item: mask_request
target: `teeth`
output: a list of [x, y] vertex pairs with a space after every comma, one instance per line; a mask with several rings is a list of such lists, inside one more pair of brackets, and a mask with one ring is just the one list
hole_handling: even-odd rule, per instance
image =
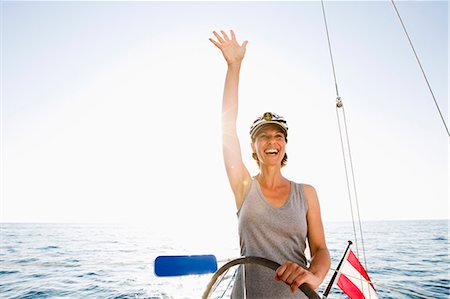
[[278, 152], [278, 150], [274, 149], [269, 149], [265, 151], [265, 153], [270, 154], [277, 154]]

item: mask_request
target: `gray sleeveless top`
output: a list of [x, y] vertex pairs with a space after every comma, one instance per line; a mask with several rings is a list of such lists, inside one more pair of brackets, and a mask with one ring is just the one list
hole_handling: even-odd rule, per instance
[[[238, 212], [238, 226], [240, 239], [241, 255], [263, 257], [277, 262], [281, 264], [289, 260], [297, 263], [301, 266], [306, 267], [306, 258], [304, 252], [306, 247], [307, 227], [306, 215], [307, 211], [307, 205], [302, 184], [291, 182], [290, 195], [285, 205], [280, 208], [274, 208], [265, 199], [258, 181], [253, 178], [248, 192], [241, 207]], [[275, 272], [270, 269], [257, 265], [240, 266], [233, 288], [232, 299], [247, 298], [251, 299], [276, 298], [308, 298], [300, 291], [291, 294], [290, 287], [283, 282], [274, 280]]]

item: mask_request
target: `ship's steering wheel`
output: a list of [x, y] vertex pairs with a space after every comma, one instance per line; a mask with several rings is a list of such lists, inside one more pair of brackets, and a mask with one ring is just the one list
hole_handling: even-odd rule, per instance
[[[266, 259], [265, 258], [249, 256], [250, 257], [243, 257], [232, 260], [228, 262], [218, 269], [211, 279], [201, 299], [208, 299], [211, 294], [213, 287], [220, 276], [230, 268], [237, 265], [246, 264], [254, 264], [266, 267], [276, 271], [281, 265], [276, 262]], [[308, 285], [305, 283], [298, 288], [310, 299], [320, 299], [319, 295]]]

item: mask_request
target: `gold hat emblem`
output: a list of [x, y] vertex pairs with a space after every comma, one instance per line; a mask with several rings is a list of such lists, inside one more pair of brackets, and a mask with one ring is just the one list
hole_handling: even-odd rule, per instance
[[272, 113], [268, 112], [265, 112], [263, 118], [267, 121], [268, 121], [272, 120], [273, 116]]

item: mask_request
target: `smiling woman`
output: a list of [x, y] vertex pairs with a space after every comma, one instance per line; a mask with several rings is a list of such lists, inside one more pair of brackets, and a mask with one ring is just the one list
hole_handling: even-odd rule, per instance
[[[287, 140], [287, 131], [288, 129], [286, 121], [281, 117], [275, 114], [269, 112], [265, 112], [263, 116], [258, 118], [253, 124], [250, 130], [250, 133], [252, 141], [252, 148], [253, 152], [252, 156], [256, 161], [260, 168], [260, 163], [255, 145], [256, 137], [261, 141], [269, 141], [273, 138], [275, 140], [279, 142], [284, 142], [283, 148], [286, 146]], [[264, 153], [275, 157], [279, 155], [280, 149], [276, 148], [272, 148], [268, 147], [264, 152]], [[281, 153], [282, 157], [281, 164], [282, 167], [286, 165], [287, 161], [287, 155], [285, 151]], [[267, 131], [259, 132], [263, 129]]]
[[[251, 144], [254, 158], [259, 165], [259, 173], [252, 177], [243, 162], [236, 126], [238, 107], [238, 89], [241, 64], [246, 51], [247, 41], [239, 44], [232, 30], [230, 38], [223, 30], [221, 35], [213, 31], [217, 40], [210, 38], [211, 42], [220, 49], [228, 65], [222, 104], [222, 120], [223, 156], [230, 185], [233, 191], [239, 219], [239, 234], [241, 246], [241, 255], [267, 258], [280, 264], [274, 277], [270, 270], [253, 265], [240, 267], [233, 287], [232, 298], [300, 298], [295, 293], [300, 285], [307, 284], [317, 289], [324, 279], [330, 266], [330, 257], [326, 244], [317, 195], [313, 187], [309, 185], [295, 183], [282, 176], [281, 169], [287, 162], [286, 150], [288, 126], [284, 118], [274, 113], [267, 112], [255, 120], [250, 130]], [[311, 264], [307, 265], [305, 251], [307, 241], [311, 252]], [[301, 294], [301, 298], [306, 298], [306, 294]], [[285, 282], [286, 286], [277, 281]]]

